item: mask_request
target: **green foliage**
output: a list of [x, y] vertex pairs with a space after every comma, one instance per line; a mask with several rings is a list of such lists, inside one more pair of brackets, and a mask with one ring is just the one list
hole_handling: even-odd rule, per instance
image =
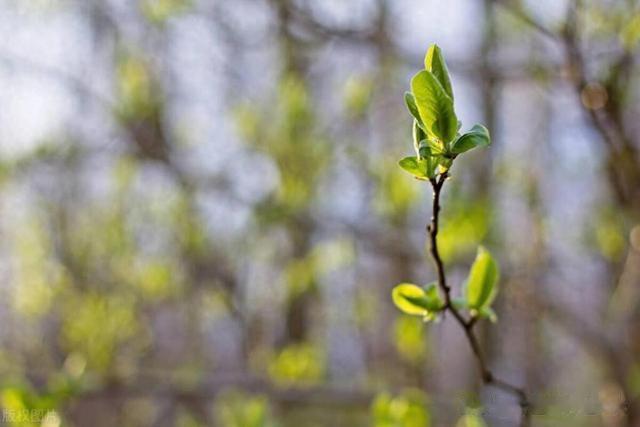
[[280, 181], [271, 198], [263, 202], [258, 208], [257, 217], [263, 223], [274, 223], [290, 218], [300, 211], [306, 208], [313, 198], [319, 181], [330, 165], [331, 147], [318, 130], [316, 113], [305, 81], [297, 74], [290, 74], [283, 77], [274, 102], [270, 103], [269, 109], [264, 111], [259, 110], [249, 103], [238, 106], [236, 113], [236, 121], [239, 133], [251, 148], [262, 153], [272, 160], [277, 168]]
[[191, 0], [142, 0], [141, 5], [141, 9], [145, 17], [151, 22], [155, 24], [163, 24], [169, 19], [186, 11], [191, 5]]
[[15, 237], [13, 249], [17, 257], [15, 281], [19, 285], [15, 287], [16, 291], [12, 295], [11, 305], [21, 315], [37, 318], [46, 314], [50, 309], [55, 300], [56, 293], [65, 283], [68, 279], [63, 269], [48, 260], [47, 254], [52, 250], [53, 244], [46, 234], [41, 223], [35, 220], [26, 220], [22, 227], [22, 232]]
[[426, 395], [422, 392], [418, 390], [409, 390], [401, 395], [395, 396], [385, 393], [378, 395], [372, 404], [371, 410], [373, 421], [373, 427], [429, 427], [431, 424], [431, 418], [428, 406], [428, 401]]
[[444, 309], [444, 303], [437, 287], [436, 283], [431, 283], [423, 287], [408, 283], [403, 283], [394, 287], [392, 294], [392, 298], [395, 305], [402, 311], [407, 314], [416, 315], [423, 317], [424, 321], [434, 320], [440, 310]]
[[399, 163], [400, 167], [418, 179], [427, 180], [432, 179], [439, 173], [447, 172], [458, 155], [477, 147], [490, 145], [490, 136], [488, 130], [483, 126], [478, 124], [473, 126], [469, 132], [462, 134], [458, 132], [462, 124], [458, 121], [455, 111], [453, 99], [453, 91], [448, 70], [440, 48], [435, 44], [430, 46], [425, 58], [425, 69], [417, 73], [411, 80], [411, 92], [406, 92], [404, 98], [407, 108], [414, 119], [413, 126], [413, 140], [416, 156], [402, 159]]
[[63, 318], [63, 347], [71, 350], [78, 351], [85, 355], [89, 367], [98, 372], [105, 372], [111, 368], [117, 355], [118, 348], [132, 339], [140, 340], [140, 326], [136, 317], [137, 308], [133, 299], [122, 294], [106, 295], [97, 293], [89, 294], [70, 293], [65, 298]]
[[118, 56], [117, 69], [117, 77], [118, 103], [116, 108], [118, 117], [124, 122], [130, 122], [136, 120], [153, 117], [159, 113], [162, 107], [162, 98], [158, 83], [149, 63], [139, 55], [128, 52], [123, 52]]
[[405, 220], [410, 208], [414, 205], [417, 200], [418, 190], [414, 184], [409, 180], [407, 180], [402, 170], [396, 167], [396, 162], [385, 158], [375, 170], [378, 179], [377, 192], [375, 200], [375, 206], [377, 211], [386, 216], [395, 222], [400, 222]]
[[424, 128], [420, 114], [418, 108], [416, 104], [415, 96], [410, 92], [406, 92], [404, 97], [406, 105], [409, 111], [414, 118], [416, 123], [424, 130]]
[[440, 141], [449, 142], [456, 136], [458, 122], [455, 113], [451, 97], [447, 94], [433, 73], [423, 70], [414, 76], [411, 82], [411, 87], [422, 122], [429, 137], [439, 139]]
[[466, 414], [459, 419], [455, 425], [455, 427], [487, 427], [487, 425], [481, 416], [478, 411], [468, 409]]
[[454, 98], [453, 91], [449, 74], [441, 49], [436, 44], [432, 44], [429, 48], [425, 57], [425, 69], [433, 74], [441, 85], [452, 101]]
[[499, 271], [498, 265], [489, 252], [483, 247], [479, 247], [476, 258], [470, 270], [465, 286], [465, 301], [467, 306], [473, 315], [477, 315], [495, 320], [496, 317], [490, 307], [497, 294], [498, 289]]
[[227, 391], [220, 396], [216, 401], [216, 411], [222, 427], [276, 427], [272, 419], [269, 402], [266, 397], [259, 395], [253, 395], [235, 391]]
[[406, 171], [414, 176], [416, 179], [427, 180], [431, 178], [435, 175], [435, 171], [437, 164], [431, 157], [426, 157], [422, 158], [414, 156], [404, 158], [398, 162], [399, 166]]
[[424, 322], [417, 318], [412, 316], [400, 316], [395, 320], [394, 329], [394, 344], [401, 358], [408, 362], [416, 364], [424, 360], [426, 354], [425, 337], [425, 327]]
[[3, 425], [16, 427], [57, 426], [63, 425], [61, 417], [57, 409], [67, 401], [74, 389], [67, 382], [57, 381], [51, 381], [45, 388], [37, 391], [25, 382], [3, 384], [0, 394], [0, 404], [3, 414]]
[[325, 275], [344, 267], [348, 265], [353, 261], [354, 253], [354, 249], [351, 241], [347, 238], [338, 238], [324, 242], [322, 242], [316, 245], [304, 256], [292, 260], [289, 264], [285, 266], [283, 273], [285, 283], [287, 287], [287, 299], [292, 300], [308, 291], [313, 290], [318, 279]]
[[346, 110], [349, 115], [355, 118], [360, 118], [364, 117], [371, 103], [371, 99], [375, 89], [373, 77], [365, 75], [360, 75], [358, 76], [353, 76], [348, 79], [344, 87], [344, 105]]
[[459, 154], [477, 147], [487, 146], [491, 143], [489, 132], [486, 127], [477, 124], [473, 126], [471, 130], [457, 138], [451, 143], [451, 152], [455, 154]]
[[[406, 157], [399, 161], [399, 166], [417, 179], [430, 181], [435, 189], [437, 176], [448, 172], [457, 156], [474, 148], [487, 146], [491, 144], [489, 131], [482, 125], [474, 125], [470, 131], [461, 135], [458, 131], [461, 125], [456, 116], [453, 103], [453, 91], [450, 78], [444, 58], [438, 46], [431, 45], [425, 57], [425, 69], [417, 73], [411, 80], [411, 92], [405, 93], [405, 102], [413, 118], [413, 140], [416, 156]], [[486, 249], [479, 247], [476, 259], [472, 266], [466, 283], [464, 297], [452, 300], [452, 306], [457, 309], [467, 309], [472, 317], [478, 316], [495, 321], [497, 316], [490, 307], [497, 293], [497, 284], [499, 276], [498, 265]], [[438, 313], [447, 308], [435, 284], [430, 284], [423, 288], [413, 284], [403, 283], [395, 287], [392, 292], [393, 303], [406, 314], [421, 316], [426, 321], [436, 318]], [[482, 229], [486, 232], [486, 222], [481, 214]], [[460, 233], [459, 228], [455, 227], [454, 233]]]
[[413, 132], [413, 136], [414, 148], [418, 157], [421, 157], [420, 148], [421, 144], [425, 141], [426, 135], [424, 131], [418, 121], [414, 119]]
[[326, 363], [324, 355], [320, 347], [310, 343], [296, 343], [288, 346], [272, 356], [268, 366], [268, 374], [275, 383], [283, 386], [300, 385], [310, 385], [320, 382], [324, 376]]
[[593, 219], [589, 223], [585, 230], [587, 239], [604, 258], [613, 262], [620, 259], [624, 254], [627, 245], [626, 238], [629, 226], [625, 223], [623, 214], [615, 209], [607, 205], [603, 205], [602, 207], [594, 212]]

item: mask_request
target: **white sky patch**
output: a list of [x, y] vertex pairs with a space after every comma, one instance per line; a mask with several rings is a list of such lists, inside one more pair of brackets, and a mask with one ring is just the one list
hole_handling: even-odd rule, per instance
[[87, 45], [83, 29], [77, 16], [70, 13], [59, 13], [54, 9], [46, 13], [25, 14], [24, 10], [7, 8], [0, 16], [0, 155], [17, 155], [31, 149], [47, 138], [62, 132], [74, 112], [73, 105], [75, 99], [68, 84], [59, 75], [73, 76], [85, 54]]
[[3, 155], [18, 155], [33, 148], [47, 138], [63, 131], [64, 122], [72, 114], [73, 110], [68, 93], [58, 85], [52, 85], [48, 79], [36, 77], [32, 78], [15, 75], [9, 77], [5, 71], [2, 76], [0, 83], [0, 99], [2, 103], [0, 110], [0, 150]]

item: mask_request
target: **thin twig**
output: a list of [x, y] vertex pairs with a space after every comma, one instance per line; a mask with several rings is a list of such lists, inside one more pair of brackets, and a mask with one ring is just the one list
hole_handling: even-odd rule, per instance
[[429, 251], [437, 272], [439, 289], [443, 292], [445, 300], [445, 306], [444, 310], [450, 312], [462, 328], [471, 348], [477, 363], [481, 378], [484, 384], [490, 385], [516, 396], [522, 411], [521, 426], [529, 426], [530, 420], [531, 404], [524, 389], [509, 383], [495, 376], [488, 367], [485, 358], [473, 329], [476, 323], [477, 317], [472, 317], [467, 320], [453, 304], [451, 296], [451, 289], [446, 280], [444, 265], [440, 256], [437, 241], [439, 227], [440, 199], [442, 188], [449, 174], [445, 172], [438, 177], [430, 180], [433, 190], [433, 201], [431, 221], [427, 227], [430, 243]]

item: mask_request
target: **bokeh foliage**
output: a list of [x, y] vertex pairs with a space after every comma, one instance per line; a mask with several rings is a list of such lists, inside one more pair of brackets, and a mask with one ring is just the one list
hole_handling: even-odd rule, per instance
[[[0, 320], [0, 421], [13, 426], [221, 426], [225, 427], [354, 426], [405, 427], [510, 425], [515, 402], [480, 389], [462, 341], [449, 334], [449, 318], [426, 327], [421, 318], [397, 312], [389, 298], [392, 285], [435, 276], [424, 248], [424, 226], [429, 218], [430, 199], [422, 184], [396, 166], [397, 159], [443, 148], [425, 143], [411, 149], [412, 131], [402, 96], [414, 71], [423, 68], [424, 49], [434, 40], [446, 48], [458, 116], [437, 127], [438, 134], [456, 134], [458, 120], [491, 128], [493, 148], [466, 152], [456, 162], [444, 199], [438, 242], [452, 285], [459, 296], [479, 245], [486, 245], [500, 265], [500, 296], [491, 293], [472, 310], [493, 307], [506, 327], [482, 333], [490, 365], [528, 388], [539, 404], [533, 423], [584, 426], [635, 426], [640, 415], [640, 291], [640, 161], [638, 150], [640, 7], [633, 1], [552, 2], [545, 11], [534, 1], [395, 2], [388, 0], [350, 2], [146, 0], [132, 1], [2, 1], [0, 54], [0, 201]], [[433, 55], [428, 66], [439, 75]], [[425, 172], [417, 161], [409, 169]], [[454, 97], [446, 83], [442, 93]]]

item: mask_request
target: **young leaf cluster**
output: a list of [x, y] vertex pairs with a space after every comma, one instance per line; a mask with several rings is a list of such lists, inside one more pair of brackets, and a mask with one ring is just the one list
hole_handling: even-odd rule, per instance
[[[464, 134], [460, 134], [461, 123], [457, 118], [454, 106], [454, 96], [450, 76], [441, 49], [433, 43], [429, 48], [425, 57], [425, 68], [417, 73], [411, 80], [411, 91], [405, 93], [405, 101], [409, 111], [413, 118], [413, 142], [416, 155], [403, 158], [399, 163], [400, 167], [418, 179], [429, 180], [439, 194], [442, 183], [438, 183], [437, 176], [441, 175], [443, 181], [457, 156], [474, 148], [490, 145], [490, 134], [484, 126], [477, 124]], [[499, 272], [497, 263], [485, 248], [480, 247], [463, 288], [462, 296], [450, 299], [448, 295], [442, 296], [436, 282], [421, 287], [415, 284], [403, 283], [396, 286], [392, 293], [393, 301], [400, 310], [408, 314], [421, 316], [427, 321], [435, 319], [439, 312], [446, 310], [450, 304], [454, 310], [467, 310], [470, 318], [483, 317], [495, 322], [496, 316], [490, 305], [496, 297]]]
[[[481, 246], [478, 250], [475, 260], [471, 267], [460, 297], [452, 299], [452, 305], [458, 310], [467, 310], [470, 318], [486, 318], [495, 323], [497, 317], [491, 306], [497, 294], [499, 275], [499, 266], [488, 250]], [[397, 308], [407, 314], [421, 316], [426, 322], [436, 319], [439, 313], [446, 309], [446, 305], [435, 281], [423, 287], [409, 283], [403, 283], [396, 286], [392, 291], [392, 299]]]
[[498, 292], [499, 269], [498, 264], [484, 247], [480, 247], [463, 285], [461, 295], [457, 298], [452, 295], [452, 289], [447, 283], [445, 268], [438, 246], [440, 199], [443, 186], [450, 175], [450, 169], [457, 156], [474, 148], [490, 145], [489, 132], [484, 126], [477, 124], [464, 134], [459, 133], [461, 125], [456, 116], [453, 101], [454, 97], [450, 78], [441, 50], [435, 45], [431, 45], [425, 58], [425, 69], [417, 73], [411, 80], [411, 91], [405, 94], [405, 101], [413, 119], [413, 142], [416, 155], [402, 159], [399, 163], [401, 168], [415, 177], [429, 182], [433, 190], [432, 218], [427, 228], [429, 240], [429, 250], [437, 275], [437, 281], [423, 287], [410, 283], [399, 284], [392, 290], [392, 298], [396, 306], [406, 314], [421, 316], [426, 322], [437, 318], [441, 313], [449, 312], [462, 328], [477, 361], [482, 381], [517, 396], [522, 410], [522, 425], [528, 425], [530, 404], [525, 390], [495, 376], [489, 368], [473, 329], [478, 319], [485, 318], [495, 322], [497, 318], [491, 306]]
[[425, 68], [417, 73], [411, 80], [411, 91], [405, 93], [405, 102], [409, 111], [413, 117], [413, 142], [416, 155], [403, 158], [399, 163], [400, 167], [418, 179], [428, 180], [433, 179], [439, 174], [445, 173], [451, 166], [454, 159], [459, 155], [476, 147], [490, 145], [490, 136], [488, 130], [483, 126], [479, 124], [474, 125], [469, 131], [463, 134], [459, 132], [462, 124], [457, 118], [454, 107], [454, 95], [448, 70], [440, 48], [434, 44], [429, 48], [425, 58]]

